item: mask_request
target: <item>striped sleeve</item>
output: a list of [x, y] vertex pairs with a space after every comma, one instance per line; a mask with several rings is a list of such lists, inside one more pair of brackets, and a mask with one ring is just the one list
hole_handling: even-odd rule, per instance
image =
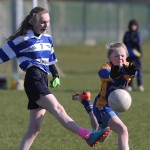
[[0, 48], [0, 63], [2, 63], [8, 61], [13, 58], [16, 57], [16, 54], [12, 48], [10, 47], [8, 42], [6, 43], [1, 47], [3, 48]]
[[26, 43], [26, 41], [23, 41], [23, 36], [20, 36], [11, 41], [6, 42], [2, 47], [1, 49], [0, 47], [0, 63], [2, 63], [8, 61], [13, 58], [16, 57], [17, 57], [17, 56], [20, 52], [22, 50], [26, 48], [26, 46], [28, 46]]

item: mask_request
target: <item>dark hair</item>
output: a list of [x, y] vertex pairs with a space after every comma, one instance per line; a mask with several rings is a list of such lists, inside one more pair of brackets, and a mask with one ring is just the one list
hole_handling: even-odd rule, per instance
[[28, 14], [22, 22], [18, 30], [12, 35], [8, 38], [8, 40], [12, 40], [16, 38], [18, 36], [25, 35], [27, 32], [27, 30], [32, 29], [32, 24], [30, 23], [34, 21], [36, 16], [37, 16], [37, 14], [41, 13], [45, 13], [49, 11], [44, 8], [40, 7], [36, 7], [34, 8], [30, 11], [29, 16]]
[[132, 30], [132, 25], [136, 25], [137, 26], [137, 30], [139, 26], [137, 20], [133, 19], [129, 22], [128, 27], [129, 28], [127, 29]]

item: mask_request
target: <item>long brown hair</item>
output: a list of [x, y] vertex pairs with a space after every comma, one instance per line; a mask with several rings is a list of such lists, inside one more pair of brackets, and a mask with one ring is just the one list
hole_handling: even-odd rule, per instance
[[29, 16], [28, 14], [22, 22], [20, 26], [15, 33], [8, 38], [8, 40], [12, 40], [19, 36], [24, 35], [27, 33], [27, 30], [32, 29], [32, 22], [36, 19], [34, 18], [38, 15], [36, 14], [48, 12], [49, 11], [44, 8], [40, 7], [36, 7], [34, 8], [30, 11]]

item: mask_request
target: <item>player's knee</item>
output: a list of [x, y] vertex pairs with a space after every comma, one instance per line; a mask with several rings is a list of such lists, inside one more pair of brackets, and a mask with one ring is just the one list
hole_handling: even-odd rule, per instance
[[33, 123], [35, 124], [29, 127], [29, 131], [33, 134], [36, 134], [34, 135], [38, 134], [41, 128], [41, 124], [37, 123]]
[[35, 134], [38, 134], [40, 132], [41, 128], [41, 127], [42, 126], [38, 125], [34, 127], [36, 128], [34, 130]]
[[124, 125], [123, 124], [120, 128], [120, 134], [128, 135], [128, 130], [126, 126]]
[[64, 107], [61, 105], [60, 104], [57, 108], [59, 113], [62, 114], [65, 112]]
[[64, 113], [65, 111], [63, 106], [59, 104], [57, 105], [53, 108], [54, 112], [53, 110], [54, 114], [59, 114], [59, 115]]

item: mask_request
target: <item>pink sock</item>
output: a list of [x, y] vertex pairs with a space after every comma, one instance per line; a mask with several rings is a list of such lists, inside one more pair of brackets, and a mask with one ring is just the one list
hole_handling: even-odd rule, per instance
[[88, 131], [90, 130], [84, 128], [80, 128], [77, 133], [78, 135], [84, 139], [89, 139], [91, 132], [92, 131]]

